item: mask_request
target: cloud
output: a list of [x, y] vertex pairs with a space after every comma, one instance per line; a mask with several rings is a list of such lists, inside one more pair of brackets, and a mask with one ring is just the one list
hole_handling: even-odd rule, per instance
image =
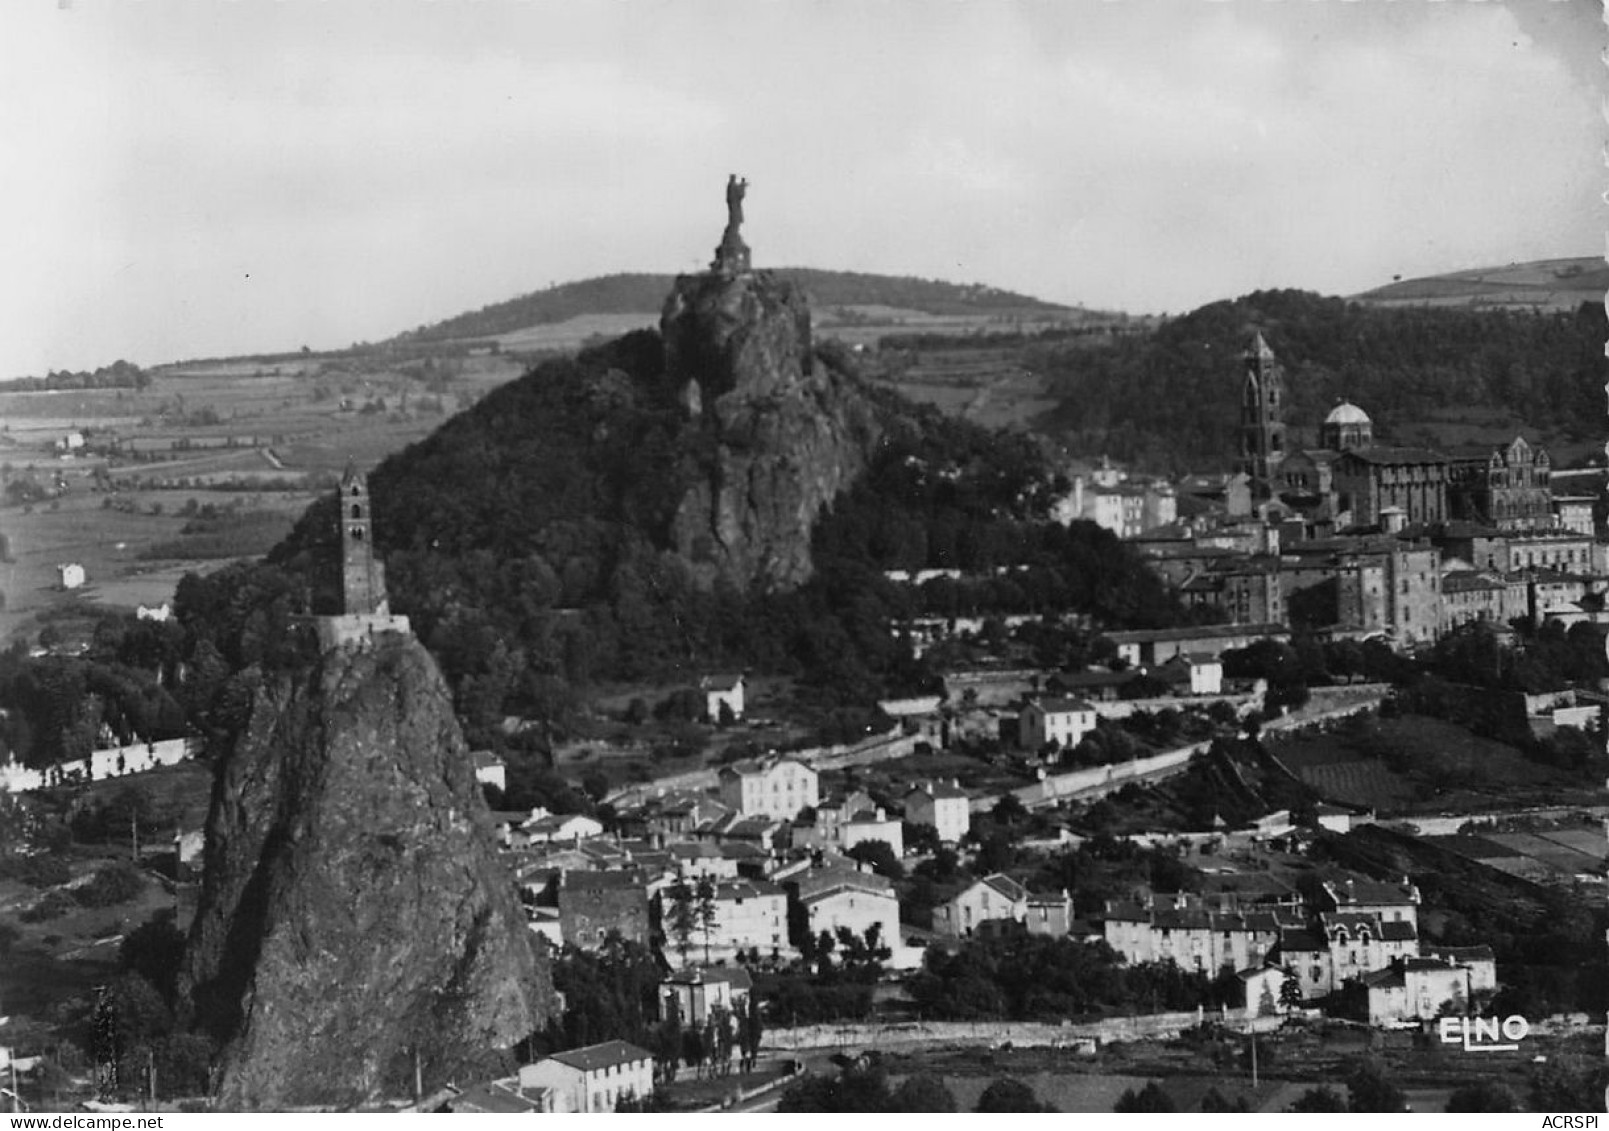
[[375, 338], [551, 283], [614, 270], [693, 270], [708, 260], [723, 220], [719, 186], [732, 170], [752, 179], [748, 234], [759, 261], [959, 278], [1100, 306], [1173, 311], [1266, 285], [1348, 293], [1405, 274], [1597, 250], [1602, 230], [1599, 90], [1580, 43], [1592, 27], [1548, 4], [865, 3], [834, 0], [736, 4], [707, 0], [478, 4], [103, 5], [83, 0], [67, 12], [19, 6], [0, 15], [0, 126], [23, 173], [0, 186], [5, 215], [23, 217], [0, 278], [17, 330], [0, 343], [0, 374], [96, 364]]

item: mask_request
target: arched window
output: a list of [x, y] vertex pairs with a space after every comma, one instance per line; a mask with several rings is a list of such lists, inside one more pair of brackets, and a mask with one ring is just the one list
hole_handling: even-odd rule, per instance
[[354, 504], [351, 509], [351, 518], [355, 520], [359, 520], [363, 517], [361, 505], [357, 504]]
[[359, 541], [363, 540], [363, 529], [360, 527], [352, 527], [350, 530], [350, 535], [354, 541]]
[[361, 488], [357, 485], [355, 483], [351, 490], [351, 495], [354, 497], [361, 497]]

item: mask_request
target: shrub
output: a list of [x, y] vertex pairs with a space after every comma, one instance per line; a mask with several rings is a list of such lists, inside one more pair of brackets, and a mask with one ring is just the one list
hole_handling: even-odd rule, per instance
[[144, 886], [145, 881], [138, 871], [126, 863], [119, 863], [102, 868], [86, 883], [77, 888], [73, 894], [77, 901], [85, 907], [100, 908], [113, 906], [130, 901], [139, 896]]
[[58, 918], [74, 910], [77, 905], [73, 897], [61, 890], [54, 890], [49, 892], [31, 907], [20, 913], [19, 918], [26, 923], [38, 923]]

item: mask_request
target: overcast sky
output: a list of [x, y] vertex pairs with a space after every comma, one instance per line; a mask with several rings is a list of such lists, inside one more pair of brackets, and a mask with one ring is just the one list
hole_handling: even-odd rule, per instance
[[709, 261], [724, 221], [723, 186], [729, 171], [750, 178], [745, 233], [757, 266], [803, 265], [989, 283], [1057, 301], [1140, 312], [1178, 311], [1266, 286], [1348, 294], [1406, 276], [1538, 258], [1603, 253], [1604, 30], [1598, 0], [1286, 2], [890, 0], [492, 0], [302, 3], [25, 1], [0, 9], [0, 217], [0, 377], [69, 368], [369, 341], [555, 283], [616, 271], [697, 271]]

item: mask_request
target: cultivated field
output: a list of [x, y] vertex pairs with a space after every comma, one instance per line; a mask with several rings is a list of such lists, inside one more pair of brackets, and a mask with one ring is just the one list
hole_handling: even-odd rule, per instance
[[[127, 608], [164, 603], [185, 572], [211, 570], [234, 558], [258, 556], [280, 539], [316, 494], [329, 488], [349, 460], [367, 470], [386, 456], [425, 436], [450, 415], [523, 371], [525, 362], [517, 356], [489, 355], [422, 360], [368, 355], [307, 356], [290, 359], [234, 359], [158, 367], [148, 387], [0, 394], [0, 487], [30, 486], [30, 503], [17, 494], [0, 495], [0, 529], [11, 559], [0, 563], [0, 646], [36, 635], [45, 616], [80, 613], [90, 606]], [[82, 565], [88, 582], [73, 593], [60, 589], [58, 565]], [[67, 448], [69, 437], [82, 437], [83, 447]], [[193, 521], [223, 511], [224, 519]]]

